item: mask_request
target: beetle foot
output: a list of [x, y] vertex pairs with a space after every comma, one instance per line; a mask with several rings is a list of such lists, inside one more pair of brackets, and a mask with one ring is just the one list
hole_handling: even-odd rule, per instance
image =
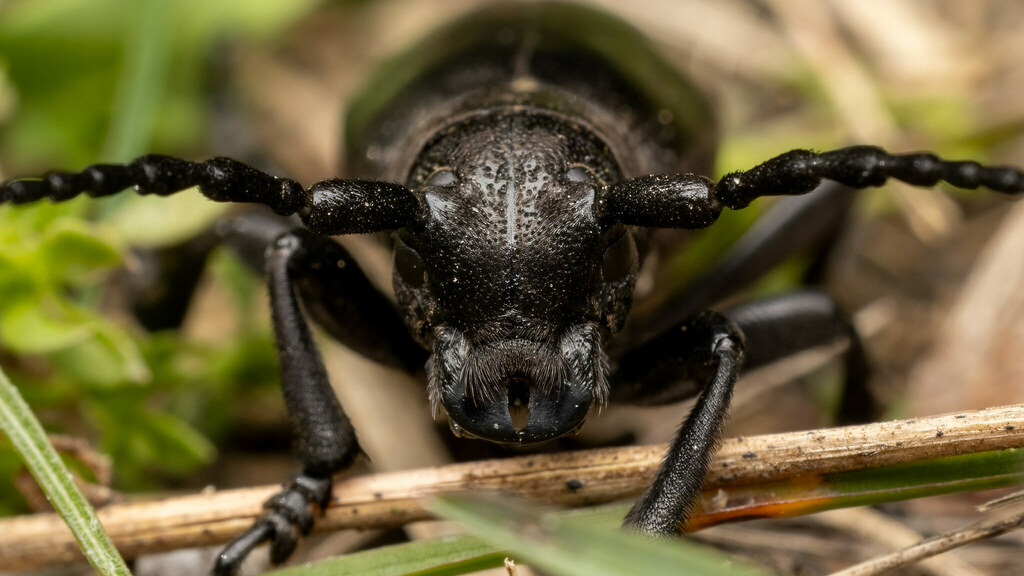
[[212, 576], [232, 576], [236, 574], [242, 562], [256, 546], [269, 540], [271, 563], [278, 564], [285, 561], [295, 551], [300, 535], [308, 535], [314, 524], [314, 504], [321, 512], [325, 510], [331, 496], [332, 481], [330, 477], [318, 477], [300, 473], [285, 485], [285, 489], [273, 496], [263, 504], [268, 511], [255, 522], [251, 528], [227, 545], [218, 556], [212, 571]]
[[242, 562], [257, 545], [271, 538], [273, 529], [272, 525], [264, 522], [262, 517], [254, 523], [249, 529], [226, 546], [217, 557], [211, 572], [212, 576], [235, 576]]

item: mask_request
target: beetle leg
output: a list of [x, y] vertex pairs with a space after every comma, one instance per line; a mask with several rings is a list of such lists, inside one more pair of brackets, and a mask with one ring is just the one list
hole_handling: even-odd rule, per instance
[[[769, 364], [797, 353], [845, 340], [848, 344], [844, 356], [845, 380], [839, 415], [839, 422], [848, 423], [868, 421], [876, 415], [878, 409], [867, 385], [869, 374], [868, 362], [859, 337], [848, 320], [831, 297], [817, 290], [804, 290], [730, 308], [721, 313], [738, 326], [746, 340], [745, 370]], [[695, 396], [701, 389], [699, 366], [676, 361], [678, 345], [690, 345], [673, 336], [685, 322], [624, 352], [616, 363], [619, 372], [612, 377], [611, 402], [641, 405], [665, 405]]]
[[[673, 441], [653, 481], [625, 518], [625, 524], [647, 534], [656, 535], [679, 534], [681, 525], [699, 494], [722, 430], [732, 393], [742, 363], [744, 346], [742, 333], [736, 325], [724, 316], [711, 312], [704, 312], [693, 317], [674, 330], [639, 350], [623, 361], [662, 365], [669, 363], [692, 373], [701, 380], [703, 392]], [[637, 364], [623, 364], [624, 378], [628, 382], [630, 376], [643, 378], [651, 376]], [[667, 361], [655, 355], [665, 349], [673, 350], [671, 360]]]
[[292, 276], [308, 316], [337, 340], [367, 358], [381, 364], [403, 369], [410, 373], [423, 371], [429, 353], [414, 341], [392, 303], [373, 286], [355, 261], [341, 245], [329, 238], [321, 237], [299, 228], [290, 235], [300, 241], [292, 261]]
[[299, 225], [297, 220], [277, 216], [263, 210], [249, 210], [237, 215], [221, 219], [196, 236], [178, 244], [157, 249], [134, 249], [133, 253], [138, 263], [125, 277], [133, 312], [143, 326], [150, 331], [155, 331], [180, 327], [189, 309], [190, 302], [204, 270], [210, 253], [219, 246], [227, 246], [253, 271], [263, 275], [266, 249], [277, 237]]
[[219, 244], [214, 232], [210, 230], [184, 242], [154, 249], [142, 248], [131, 250], [136, 265], [122, 274], [132, 311], [141, 325], [150, 332], [177, 328], [182, 325], [203, 272], [210, 252]]
[[151, 331], [180, 326], [209, 253], [217, 246], [227, 246], [254, 271], [264, 271], [267, 249], [276, 238], [289, 231], [302, 238], [300, 252], [292, 260], [291, 267], [296, 288], [310, 318], [340, 342], [367, 358], [379, 363], [415, 373], [423, 369], [428, 353], [412, 339], [394, 307], [370, 282], [355, 261], [341, 245], [334, 241], [297, 228], [297, 219], [283, 218], [262, 210], [254, 210], [216, 222], [210, 229], [185, 243], [156, 251], [142, 251], [139, 255], [141, 272], [128, 277], [133, 309], [141, 323]]
[[744, 369], [751, 369], [774, 362], [801, 352], [845, 340], [847, 344], [843, 359], [844, 382], [837, 417], [839, 425], [875, 421], [882, 411], [868, 385], [870, 371], [868, 359], [859, 336], [851, 323], [831, 297], [817, 290], [803, 290], [726, 309], [722, 312], [740, 327], [747, 339], [747, 345]]
[[363, 356], [380, 364], [401, 369], [414, 374], [423, 370], [429, 354], [412, 337], [392, 303], [369, 280], [361, 268], [344, 247], [332, 239], [319, 236], [296, 226], [296, 221], [278, 218], [268, 214], [250, 214], [223, 221], [216, 225], [218, 237], [253, 269], [266, 269], [268, 253], [267, 249], [285, 231], [298, 242], [288, 264], [292, 281], [308, 317], [339, 342]]
[[[297, 287], [312, 276], [341, 289], [340, 279], [365, 279], [341, 248], [329, 239], [320, 238], [304, 231], [295, 231], [280, 236], [268, 250], [266, 262], [273, 321], [284, 394], [296, 454], [302, 466], [301, 472], [264, 505], [269, 510], [251, 529], [226, 547], [218, 558], [213, 573], [219, 576], [233, 574], [247, 554], [257, 545], [266, 540], [271, 540], [271, 559], [276, 563], [285, 560], [295, 548], [298, 532], [307, 533], [312, 527], [311, 505], [318, 505], [322, 511], [329, 501], [332, 475], [347, 469], [362, 452], [351, 423], [331, 388], [325, 368], [299, 304]], [[339, 297], [351, 296], [352, 291], [344, 291]]]
[[701, 392], [701, 396], [676, 437], [655, 479], [626, 518], [626, 524], [647, 533], [665, 535], [678, 534], [699, 494], [725, 415], [741, 362], [744, 368], [754, 368], [845, 337], [850, 342], [846, 355], [846, 383], [841, 417], [850, 420], [870, 417], [874, 408], [873, 400], [866, 388], [867, 362], [858, 337], [830, 297], [817, 291], [802, 291], [736, 307], [719, 314], [705, 312], [695, 316], [625, 354], [616, 364], [616, 371], [612, 376], [612, 401], [651, 405], [675, 402]]
[[809, 195], [782, 199], [774, 204], [716, 261], [714, 266], [693, 283], [672, 296], [648, 321], [626, 326], [625, 340], [641, 341], [661, 333], [696, 313], [721, 302], [747, 288], [786, 259], [797, 253], [825, 245], [827, 250], [842, 229], [858, 191], [829, 181]]

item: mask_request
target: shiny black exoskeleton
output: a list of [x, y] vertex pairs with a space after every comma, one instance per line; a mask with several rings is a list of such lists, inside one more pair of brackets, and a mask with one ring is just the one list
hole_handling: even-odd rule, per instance
[[[648, 534], [676, 534], [701, 486], [741, 366], [759, 365], [835, 339], [848, 338], [848, 402], [866, 402], [857, 392], [865, 366], [856, 336], [824, 293], [802, 292], [715, 313], [703, 309], [745, 286], [779, 259], [828, 233], [850, 202], [850, 189], [834, 185], [774, 209], [767, 231], [742, 243], [703, 280], [648, 323], [624, 327], [652, 228], [708, 228], [724, 208], [741, 209], [759, 196], [808, 194], [826, 179], [854, 188], [882, 185], [889, 177], [928, 187], [942, 181], [966, 188], [986, 187], [1008, 194], [1024, 194], [1022, 171], [941, 160], [930, 154], [895, 155], [865, 145], [824, 153], [796, 150], [712, 183], [707, 177], [714, 148], [713, 120], [705, 98], [658, 57], [635, 31], [608, 17], [578, 7], [534, 4], [490, 8], [431, 37], [405, 57], [393, 62], [353, 105], [347, 127], [349, 178], [322, 181], [307, 188], [224, 157], [195, 162], [150, 155], [125, 165], [96, 165], [77, 173], [52, 172], [39, 179], [19, 179], [0, 186], [0, 202], [62, 201], [78, 195], [105, 196], [130, 187], [140, 194], [171, 194], [194, 186], [214, 201], [260, 203], [282, 216], [298, 214], [304, 227], [272, 237], [258, 219], [240, 219], [227, 227], [224, 240], [255, 253], [269, 243], [265, 259], [284, 392], [302, 471], [267, 505], [268, 513], [222, 552], [214, 573], [231, 574], [254, 546], [270, 539], [274, 561], [284, 560], [313, 523], [312, 504], [327, 505], [332, 475], [346, 469], [360, 451], [354, 431], [331, 389], [304, 315], [368, 358], [415, 372], [426, 366], [427, 391], [436, 410], [445, 410], [455, 433], [494, 442], [526, 445], [578, 431], [590, 409], [610, 400], [654, 405], [700, 394], [698, 403], [681, 428], [655, 480], [625, 521]], [[394, 231], [396, 307], [372, 286], [350, 256], [329, 235]]]

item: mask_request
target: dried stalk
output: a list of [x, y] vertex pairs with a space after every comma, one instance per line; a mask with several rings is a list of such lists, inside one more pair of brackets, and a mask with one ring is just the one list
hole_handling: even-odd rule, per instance
[[[656, 445], [518, 457], [351, 478], [336, 482], [333, 502], [317, 523], [317, 530], [362, 529], [388, 527], [428, 518], [420, 499], [433, 494], [459, 490], [496, 491], [514, 494], [542, 503], [575, 506], [612, 501], [637, 495], [652, 478], [666, 446]], [[712, 465], [705, 490], [711, 491], [730, 486], [771, 482], [808, 474], [826, 474], [954, 455], [1024, 447], [1024, 404], [949, 415], [841, 428], [725, 439]], [[128, 557], [165, 550], [223, 543], [245, 530], [262, 511], [261, 504], [280, 487], [264, 486], [137, 503], [113, 505], [99, 511], [99, 517], [122, 554]], [[9, 570], [23, 570], [74, 562], [82, 558], [68, 530], [56, 515], [47, 514], [0, 520], [0, 565]]]
[[863, 562], [835, 573], [830, 576], [876, 576], [890, 572], [898, 568], [907, 566], [950, 550], [981, 540], [996, 537], [1024, 526], [1024, 512], [1010, 517], [991, 520], [974, 524], [965, 528], [949, 532], [927, 539], [898, 551]]

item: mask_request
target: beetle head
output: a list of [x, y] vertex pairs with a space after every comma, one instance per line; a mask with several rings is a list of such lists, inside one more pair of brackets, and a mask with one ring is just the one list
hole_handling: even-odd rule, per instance
[[454, 124], [425, 146], [413, 169], [408, 186], [419, 195], [427, 213], [420, 224], [400, 231], [395, 256], [395, 290], [412, 332], [433, 353], [428, 364], [428, 385], [433, 407], [444, 406], [456, 433], [504, 443], [534, 443], [577, 431], [592, 404], [600, 404], [607, 395], [607, 363], [601, 342], [624, 323], [636, 277], [638, 254], [632, 230], [620, 224], [603, 222], [597, 211], [598, 191], [621, 177], [604, 144], [584, 128], [540, 114], [494, 114]]

